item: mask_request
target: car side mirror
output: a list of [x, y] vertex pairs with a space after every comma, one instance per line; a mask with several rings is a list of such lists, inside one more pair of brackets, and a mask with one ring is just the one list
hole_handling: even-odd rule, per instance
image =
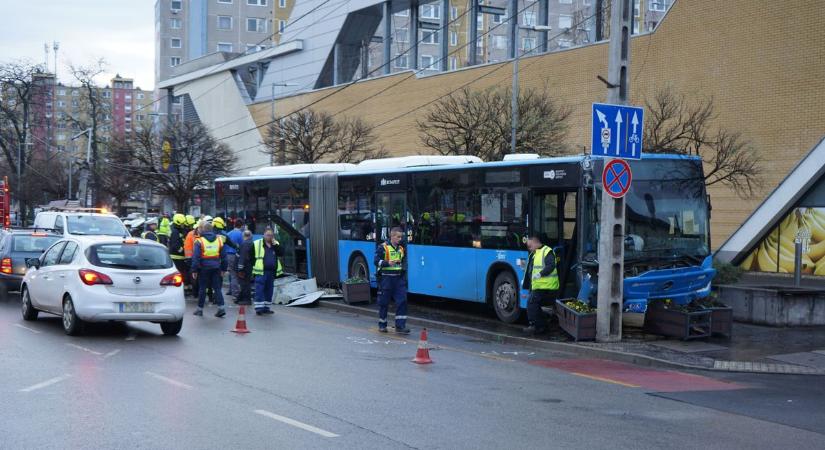
[[38, 258], [27, 258], [25, 262], [27, 267], [28, 268], [32, 268], [39, 269], [40, 265], [40, 259]]

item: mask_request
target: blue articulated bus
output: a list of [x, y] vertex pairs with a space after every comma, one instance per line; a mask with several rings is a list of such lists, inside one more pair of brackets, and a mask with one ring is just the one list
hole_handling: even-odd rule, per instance
[[[520, 288], [528, 256], [526, 236], [539, 235], [545, 244], [554, 247], [559, 261], [560, 299], [579, 295], [583, 281], [597, 278], [602, 159], [585, 156], [543, 158], [515, 155], [513, 160], [486, 163], [472, 156], [415, 156], [366, 161], [359, 164], [306, 164], [263, 168], [247, 176], [216, 179], [216, 213], [229, 218], [242, 217], [256, 234], [273, 225], [286, 254], [285, 269], [302, 277], [315, 277], [320, 285], [335, 286], [352, 277], [366, 278], [375, 286], [374, 246], [384, 241], [393, 227], [400, 227], [406, 234], [410, 293], [489, 304], [501, 320], [510, 323], [517, 321], [526, 307], [528, 293]], [[715, 275], [710, 254], [709, 211], [701, 159], [674, 155], [651, 155], [632, 163], [633, 184], [625, 199], [626, 210], [624, 310], [643, 312], [649, 300], [666, 298], [681, 304], [709, 295], [711, 278]]]

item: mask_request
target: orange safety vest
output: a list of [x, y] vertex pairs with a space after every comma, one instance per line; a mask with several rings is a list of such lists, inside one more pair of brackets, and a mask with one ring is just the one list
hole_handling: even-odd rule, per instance
[[220, 257], [220, 253], [223, 246], [223, 242], [220, 238], [216, 238], [215, 241], [209, 241], [204, 237], [200, 237], [197, 239], [200, 243], [201, 253], [201, 258], [206, 259], [216, 259]]
[[189, 231], [185, 238], [184, 245], [184, 254], [185, 258], [192, 258], [194, 250], [194, 242], [195, 238], [194, 233], [194, 229], [193, 231]]

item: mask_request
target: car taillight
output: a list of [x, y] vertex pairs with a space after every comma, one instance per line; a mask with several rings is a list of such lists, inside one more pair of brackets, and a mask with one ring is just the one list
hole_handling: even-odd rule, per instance
[[83, 283], [90, 286], [98, 284], [105, 285], [112, 285], [113, 283], [110, 277], [105, 274], [93, 270], [87, 269], [81, 269], [77, 272], [79, 272], [80, 278]]
[[8, 258], [3, 258], [1, 262], [0, 263], [0, 272], [4, 273], [5, 274], [12, 274], [13, 270], [12, 266], [12, 262], [11, 258], [6, 257]]
[[163, 286], [171, 286], [180, 287], [183, 283], [183, 277], [180, 273], [176, 273], [170, 274], [166, 276], [161, 280], [160, 285]]

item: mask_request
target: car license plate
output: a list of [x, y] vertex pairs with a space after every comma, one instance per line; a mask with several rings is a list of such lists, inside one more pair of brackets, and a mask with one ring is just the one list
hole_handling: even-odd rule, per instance
[[149, 302], [128, 302], [126, 303], [119, 303], [120, 313], [154, 313], [154, 304]]

